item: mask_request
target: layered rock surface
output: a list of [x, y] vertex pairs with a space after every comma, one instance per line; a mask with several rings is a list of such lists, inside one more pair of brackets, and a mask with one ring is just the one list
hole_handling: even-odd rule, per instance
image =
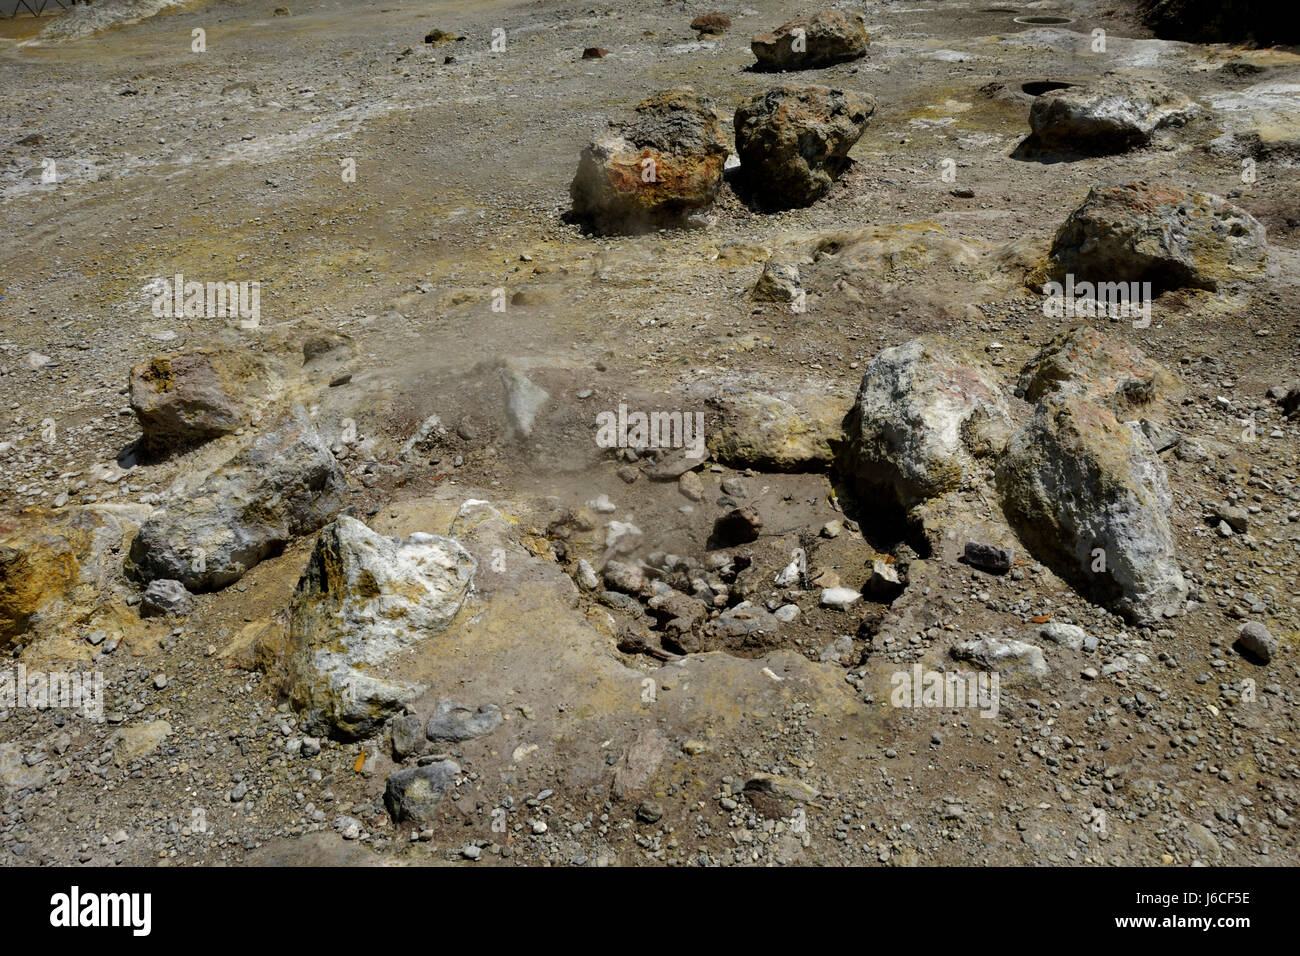
[[759, 70], [784, 71], [812, 69], [859, 58], [866, 54], [869, 41], [861, 14], [848, 15], [835, 10], [822, 10], [792, 20], [771, 31], [754, 35], [751, 45]]
[[1173, 503], [1165, 470], [1136, 423], [1120, 424], [1111, 413], [1079, 394], [1062, 394], [1041, 402], [1028, 423], [1012, 436], [1007, 452], [997, 465], [997, 484], [1008, 519], [1030, 549], [1080, 589], [1137, 622], [1151, 623], [1182, 612], [1188, 590], [1175, 556], [1173, 532], [1169, 518]]
[[194, 593], [218, 589], [233, 583], [257, 563], [281, 551], [290, 539], [316, 531], [344, 506], [347, 483], [329, 448], [299, 406], [210, 475], [187, 500], [173, 503], [151, 514], [132, 541], [127, 568], [144, 583], [160, 578], [177, 580]]
[[784, 84], [750, 98], [740, 105], [735, 114], [736, 144], [741, 163], [741, 174], [759, 205], [777, 209], [808, 205], [824, 194], [846, 166], [850, 149], [859, 140], [876, 105], [872, 97], [817, 85]]
[[446, 631], [460, 610], [479, 565], [475, 558], [455, 539], [423, 533], [413, 534], [400, 541], [380, 536], [355, 519], [343, 516], [321, 531], [290, 608], [284, 687], [292, 705], [303, 714], [305, 726], [315, 731], [350, 738], [368, 735], [424, 688], [392, 675], [385, 667], [405, 651]]
[[1250, 214], [1213, 194], [1186, 191], [1169, 186], [1140, 181], [1092, 187], [1084, 203], [1070, 214], [1055, 236], [1046, 270], [1049, 277], [1061, 282], [1069, 275], [1092, 282], [1151, 282], [1154, 292], [1183, 287], [1217, 290], [1220, 285], [1259, 278], [1268, 262], [1264, 227]]
[[570, 189], [574, 212], [602, 232], [633, 232], [681, 221], [686, 214], [711, 205], [720, 188], [725, 161], [730, 152], [710, 99], [686, 87], [660, 93], [638, 104], [630, 121], [616, 124], [582, 151], [578, 169]]
[[1000, 381], [984, 362], [952, 341], [934, 336], [924, 336], [881, 352], [867, 366], [848, 422], [842, 465], [863, 490], [884, 490], [907, 508], [959, 488], [978, 475], [1005, 444], [1012, 425]]

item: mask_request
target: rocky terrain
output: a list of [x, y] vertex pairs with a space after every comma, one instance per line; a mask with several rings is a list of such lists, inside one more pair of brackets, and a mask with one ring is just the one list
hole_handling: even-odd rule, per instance
[[[62, 14], [0, 21], [0, 73], [13, 93], [0, 108], [0, 651], [0, 862], [19, 865], [1296, 865], [1300, 555], [1300, 51], [1242, 17], [1170, 38], [1171, 16], [1198, 3], [1087, 0], [693, 4], [269, 0], [97, 3]], [[944, 695], [969, 675], [976, 699]]]

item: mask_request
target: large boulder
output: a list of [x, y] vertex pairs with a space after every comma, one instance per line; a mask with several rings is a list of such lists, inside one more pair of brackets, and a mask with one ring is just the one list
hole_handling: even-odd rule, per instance
[[1072, 212], [1055, 236], [1046, 269], [1048, 278], [1064, 282], [1068, 276], [1090, 282], [1152, 282], [1152, 292], [1184, 287], [1217, 290], [1221, 284], [1254, 279], [1264, 272], [1267, 255], [1264, 228], [1253, 216], [1213, 194], [1184, 192], [1176, 188], [1139, 181], [1113, 185], [1093, 186], [1082, 205]]
[[1151, 81], [1119, 78], [1105, 78], [1083, 85], [1048, 91], [1035, 98], [1029, 117], [1030, 128], [1042, 146], [1093, 154], [1119, 152], [1148, 143], [1156, 129], [1185, 123], [1197, 113], [1197, 106], [1183, 94]]
[[1008, 406], [996, 374], [977, 357], [950, 340], [928, 335], [882, 351], [867, 366], [848, 424], [841, 465], [863, 491], [887, 490], [905, 508], [965, 486], [984, 468], [983, 462], [1001, 451], [1012, 428]]
[[770, 32], [755, 34], [750, 47], [757, 59], [757, 69], [768, 71], [801, 70], [826, 66], [863, 57], [867, 51], [869, 40], [861, 14], [847, 15], [835, 10], [823, 10], [791, 20]]
[[32, 507], [15, 514], [0, 514], [0, 652], [49, 634], [78, 640], [80, 628], [112, 627], [127, 610], [126, 601], [135, 589], [122, 573], [121, 553], [151, 512], [147, 506], [131, 504], [96, 504], [87, 506], [70, 506], [54, 511]]
[[1169, 519], [1173, 504], [1165, 470], [1137, 423], [1121, 424], [1109, 411], [1080, 394], [1053, 395], [1038, 405], [1028, 423], [1015, 433], [996, 470], [997, 485], [1006, 516], [1030, 550], [1080, 590], [1138, 623], [1153, 623], [1182, 611], [1188, 590], [1174, 555], [1174, 538]]
[[353, 518], [341, 516], [320, 532], [291, 604], [287, 648], [283, 650], [284, 688], [293, 707], [302, 713], [305, 730], [353, 740], [375, 733], [381, 724], [425, 689], [422, 685], [403, 680], [390, 669], [402, 653], [447, 630], [462, 607], [479, 562], [455, 539], [418, 532], [400, 540], [383, 537]]
[[848, 153], [863, 133], [876, 105], [872, 96], [809, 84], [780, 85], [744, 101], [735, 112], [736, 147], [741, 163], [741, 174], [756, 200], [766, 207], [778, 209], [809, 205], [825, 192], [848, 164]]
[[141, 427], [145, 447], [155, 452], [191, 445], [231, 433], [249, 424], [259, 403], [269, 392], [269, 367], [264, 359], [246, 352], [202, 350], [169, 356], [158, 356], [133, 368], [129, 380], [129, 401]]
[[729, 150], [711, 102], [687, 87], [656, 94], [638, 105], [632, 120], [614, 126], [582, 151], [578, 169], [570, 189], [574, 212], [602, 232], [635, 232], [663, 225], [680, 224], [686, 214], [710, 205], [719, 191]]
[[1120, 414], [1151, 401], [1173, 398], [1182, 392], [1182, 380], [1160, 364], [1148, 358], [1141, 350], [1118, 337], [1104, 336], [1092, 327], [1079, 326], [1056, 336], [1022, 368], [1015, 394], [1033, 404], [1047, 395], [1067, 391], [1082, 393]]
[[234, 582], [260, 561], [280, 553], [290, 539], [317, 531], [343, 507], [347, 490], [345, 478], [324, 440], [297, 406], [282, 421], [212, 473], [187, 500], [161, 509], [150, 515], [131, 543], [127, 570], [144, 583], [160, 578], [175, 579], [191, 592], [215, 591]]
[[833, 392], [810, 388], [806, 391], [773, 393], [748, 390], [725, 390], [710, 401], [719, 414], [718, 425], [709, 432], [708, 448], [716, 460], [735, 468], [755, 468], [767, 471], [798, 472], [827, 470], [833, 462], [834, 448], [839, 445], [848, 404], [847, 396], [838, 398]]

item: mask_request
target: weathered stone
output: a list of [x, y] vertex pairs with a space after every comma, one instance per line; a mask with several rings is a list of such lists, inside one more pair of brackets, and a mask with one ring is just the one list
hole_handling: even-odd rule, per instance
[[1106, 77], [1081, 85], [1046, 92], [1035, 98], [1029, 117], [1030, 127], [1040, 143], [1048, 147], [1092, 154], [1119, 152], [1148, 143], [1156, 129], [1183, 124], [1194, 116], [1199, 108], [1183, 94], [1151, 81], [1112, 77]]
[[391, 674], [385, 666], [389, 659], [444, 632], [459, 612], [478, 566], [476, 559], [455, 539], [419, 533], [398, 541], [376, 534], [359, 521], [343, 516], [321, 531], [291, 604], [288, 645], [283, 651], [284, 687], [293, 706], [303, 714], [303, 730], [350, 739], [368, 736], [423, 689]]
[[342, 508], [348, 485], [329, 448], [299, 407], [273, 429], [215, 471], [185, 501], [156, 511], [141, 527], [131, 545], [127, 570], [145, 582], [160, 578], [175, 579], [192, 592], [212, 591], [230, 585], [263, 559], [279, 553], [291, 538], [315, 532]]
[[876, 105], [870, 96], [821, 86], [788, 84], [776, 87], [743, 102], [736, 111], [734, 124], [737, 150], [741, 163], [740, 173], [755, 201], [766, 208], [781, 209], [809, 205], [826, 192], [847, 165], [849, 151], [860, 138]]
[[793, 472], [826, 470], [830, 467], [843, 434], [843, 421], [850, 406], [849, 398], [811, 388], [802, 393], [784, 392], [776, 394], [757, 391], [726, 391], [712, 400], [719, 413], [717, 427], [710, 432], [707, 444], [714, 459], [735, 468], [753, 468], [769, 471]]
[[872, 571], [863, 589], [864, 593], [876, 600], [886, 602], [891, 601], [904, 591], [905, 585], [900, 578], [896, 567], [882, 560], [877, 559], [872, 562]]
[[743, 789], [749, 792], [758, 792], [771, 794], [800, 803], [806, 803], [817, 799], [819, 791], [807, 783], [788, 777], [760, 771], [751, 775], [745, 782]]
[[453, 760], [444, 760], [419, 767], [397, 771], [387, 778], [384, 795], [384, 802], [393, 822], [432, 823], [438, 809], [460, 771], [460, 766]]
[[863, 597], [859, 591], [846, 587], [829, 587], [823, 589], [820, 596], [820, 604], [824, 607], [834, 608], [843, 610], [855, 603]]
[[1083, 650], [1087, 635], [1083, 628], [1076, 625], [1052, 621], [1038, 625], [1037, 635], [1040, 639], [1050, 641], [1076, 651]]
[[835, 10], [822, 10], [792, 20], [769, 32], [757, 34], [752, 39], [751, 48], [757, 60], [757, 69], [772, 71], [801, 70], [827, 66], [861, 57], [866, 54], [869, 41], [861, 14], [847, 15]]
[[193, 609], [194, 599], [179, 580], [161, 579], [152, 580], [141, 595], [140, 612], [142, 617], [188, 614]]
[[500, 374], [505, 392], [507, 427], [510, 435], [517, 440], [529, 440], [532, 436], [537, 417], [550, 397], [547, 391], [533, 382], [522, 368], [507, 360], [501, 365]]
[[961, 642], [953, 646], [951, 653], [955, 660], [967, 661], [986, 671], [995, 671], [1005, 679], [1037, 679], [1047, 676], [1048, 668], [1041, 649], [1034, 645], [1014, 640], [985, 638], [978, 641]]
[[611, 795], [618, 800], [630, 799], [645, 789], [653, 775], [668, 753], [668, 740], [657, 728], [647, 727], [640, 730], [633, 741], [616, 766], [611, 784]]
[[1045, 270], [1046, 277], [1063, 283], [1069, 275], [1077, 282], [1151, 282], [1153, 293], [1184, 287], [1217, 290], [1224, 284], [1255, 279], [1265, 271], [1267, 253], [1264, 227], [1250, 214], [1213, 194], [1184, 192], [1175, 188], [1138, 181], [1122, 184], [1093, 186], [1083, 204], [1071, 213], [1056, 234]]
[[1007, 403], [995, 373], [974, 355], [949, 340], [927, 335], [879, 353], [867, 366], [846, 430], [848, 439], [842, 456], [845, 472], [856, 480], [860, 491], [870, 494], [884, 489], [901, 504], [908, 507], [964, 486], [982, 470], [981, 462], [1002, 450], [1011, 426]]
[[664, 630], [671, 635], [682, 634], [691, 631], [707, 619], [709, 608], [704, 602], [669, 588], [665, 593], [655, 595], [647, 601], [647, 605], [656, 616], [665, 621]]
[[1243, 534], [1249, 532], [1250, 522], [1249, 511], [1244, 508], [1220, 502], [1213, 506], [1212, 513], [1215, 518], [1228, 524], [1236, 533]]
[[[1079, 326], [1055, 337], [1022, 369], [1015, 394], [1031, 403], [1057, 392], [1072, 391], [1081, 393], [1120, 414], [1127, 412], [1139, 398], [1166, 400], [1178, 397], [1183, 392], [1183, 383], [1179, 377], [1145, 355], [1141, 350], [1117, 337], [1103, 335], [1091, 327]], [[1131, 383], [1136, 383], [1142, 388], [1134, 389]]]
[[570, 189], [574, 212], [602, 232], [637, 232], [664, 225], [680, 224], [686, 214], [711, 205], [721, 187], [724, 164], [730, 151], [710, 100], [699, 96], [688, 87], [660, 93], [636, 106], [634, 120], [614, 127], [582, 151], [578, 169]]
[[145, 505], [97, 504], [88, 506], [72, 506], [53, 511], [33, 507], [0, 517], [0, 650], [46, 635], [70, 635], [76, 628], [119, 609], [126, 614], [124, 601], [133, 588], [122, 573], [121, 554], [151, 510]]
[[481, 705], [475, 710], [451, 700], [442, 700], [439, 704], [426, 729], [426, 737], [433, 742], [459, 742], [492, 733], [503, 721], [503, 716], [499, 707], [492, 703]]
[[1137, 622], [1150, 623], [1182, 611], [1188, 590], [1174, 555], [1174, 537], [1169, 521], [1172, 499], [1165, 470], [1136, 423], [1122, 424], [1108, 411], [1080, 395], [1057, 395], [1040, 404], [1027, 424], [1015, 434], [997, 468], [997, 483], [1006, 516], [1033, 553], [1085, 592]]
[[710, 35], [721, 35], [727, 32], [732, 26], [732, 21], [724, 14], [715, 11], [696, 17], [691, 23], [689, 27], [701, 36]]
[[992, 544], [972, 541], [967, 541], [964, 546], [964, 558], [970, 565], [995, 574], [1001, 574], [1010, 570], [1014, 563], [1015, 553], [1013, 549]]
[[394, 759], [400, 761], [424, 749], [425, 743], [424, 727], [422, 722], [417, 718], [409, 716], [400, 716], [393, 719], [390, 728], [390, 740]]
[[23, 758], [22, 746], [16, 742], [0, 742], [0, 788], [12, 791], [41, 788], [46, 783], [47, 777], [46, 767], [42, 764], [28, 765]]
[[751, 298], [755, 301], [764, 302], [797, 303], [803, 293], [798, 266], [793, 263], [769, 260], [764, 263], [763, 269], [751, 293]]
[[1240, 629], [1236, 645], [1241, 652], [1260, 663], [1269, 663], [1278, 649], [1278, 639], [1263, 625], [1258, 622], [1252, 621], [1243, 625]]
[[748, 601], [742, 602], [726, 610], [710, 623], [713, 633], [730, 643], [737, 641], [748, 644], [760, 644], [765, 643], [759, 639], [762, 635], [774, 635], [780, 632], [780, 622], [776, 617], [763, 608]]
[[121, 728], [115, 736], [116, 742], [113, 748], [114, 762], [119, 767], [127, 765], [132, 761], [147, 756], [155, 751], [172, 731], [171, 724], [164, 720], [160, 720]]
[[153, 452], [191, 445], [230, 433], [248, 424], [257, 406], [270, 392], [268, 364], [265, 359], [248, 352], [204, 350], [168, 356], [159, 356], [131, 369], [129, 384], [129, 401], [143, 431], [143, 442]]

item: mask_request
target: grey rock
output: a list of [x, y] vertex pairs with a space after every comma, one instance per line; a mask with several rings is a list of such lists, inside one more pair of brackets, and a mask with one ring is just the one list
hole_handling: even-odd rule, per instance
[[425, 741], [423, 730], [423, 722], [416, 717], [406, 716], [401, 716], [394, 719], [391, 724], [390, 733], [393, 755], [395, 760], [401, 761], [413, 754], [418, 754], [423, 748]]
[[797, 301], [803, 291], [799, 269], [796, 263], [767, 260], [751, 294], [753, 301], [768, 302], [792, 303]]
[[872, 562], [872, 571], [863, 588], [863, 592], [874, 599], [880, 601], [891, 601], [899, 596], [906, 586], [900, 578], [896, 566], [889, 564], [882, 560], [877, 559]]
[[1261, 663], [1269, 663], [1276, 652], [1279, 644], [1278, 639], [1263, 625], [1257, 622], [1251, 621], [1241, 627], [1235, 646], [1245, 655]]
[[[1103, 334], [1091, 326], [1078, 326], [1056, 335], [1022, 368], [1014, 394], [1032, 403], [1054, 393], [1068, 391], [1080, 392], [1125, 419], [1133, 406], [1148, 404], [1154, 400], [1174, 398], [1182, 391], [1182, 384], [1179, 378], [1119, 336]], [[1150, 434], [1158, 430], [1154, 422], [1143, 427]]]
[[159, 356], [131, 369], [128, 399], [141, 427], [145, 446], [155, 453], [202, 442], [231, 433], [247, 424], [259, 403], [269, 392], [269, 369], [266, 359], [246, 351], [201, 350], [169, 356]]
[[1153, 623], [1183, 611], [1188, 590], [1174, 553], [1174, 537], [1169, 518], [1174, 506], [1164, 467], [1136, 423], [1121, 424], [1108, 411], [1078, 394], [1061, 394], [1039, 403], [1028, 423], [1014, 435], [996, 470], [997, 483], [1006, 516], [1021, 538], [1037, 556], [1085, 593], [1138, 623]]
[[1005, 573], [1013, 567], [1015, 559], [1014, 549], [987, 543], [968, 541], [964, 547], [964, 557], [967, 563], [973, 566], [992, 573], [999, 574]]
[[711, 622], [711, 627], [718, 636], [726, 638], [751, 638], [760, 632], [775, 634], [781, 629], [778, 619], [764, 609], [746, 600], [725, 611]]
[[1002, 450], [1011, 428], [1009, 408], [996, 373], [971, 353], [947, 339], [927, 335], [882, 351], [867, 365], [847, 427], [847, 442], [842, 455], [844, 470], [855, 479], [863, 494], [886, 492], [906, 508], [964, 486], [983, 473], [983, 461]]
[[811, 785], [796, 779], [766, 772], [758, 772], [748, 777], [743, 786], [744, 791], [770, 794], [800, 803], [806, 803], [818, 799], [819, 791]]
[[651, 480], [662, 481], [677, 480], [684, 474], [698, 468], [708, 456], [701, 447], [701, 454], [692, 456], [686, 448], [673, 451], [667, 454], [658, 462], [646, 469], [646, 474]]
[[292, 538], [316, 531], [343, 507], [348, 484], [327, 445], [312, 426], [302, 408], [297, 406], [283, 421], [215, 471], [184, 504], [156, 510], [144, 523], [131, 543], [127, 569], [146, 583], [160, 578], [176, 580], [191, 592], [211, 591], [230, 585], [263, 559], [279, 553]]
[[489, 734], [502, 724], [504, 718], [500, 709], [496, 704], [483, 704], [475, 710], [453, 701], [444, 700], [439, 703], [426, 729], [426, 737], [433, 742], [458, 742]]
[[453, 785], [455, 776], [460, 773], [460, 766], [451, 759], [437, 762], [393, 773], [387, 778], [383, 800], [393, 822], [412, 821], [416, 823], [431, 823], [449, 788]]
[[740, 175], [757, 203], [770, 209], [807, 206], [823, 195], [848, 165], [848, 153], [864, 132], [876, 105], [869, 95], [808, 84], [787, 84], [771, 88], [743, 102], [737, 109], [734, 122], [737, 151], [741, 162]]
[[159, 578], [150, 582], [141, 596], [140, 609], [141, 617], [172, 615], [184, 615], [191, 612], [195, 600], [180, 581]]
[[1062, 622], [1048, 622], [1038, 626], [1037, 634], [1040, 639], [1050, 641], [1076, 651], [1083, 649], [1088, 636], [1082, 627]]
[[548, 392], [531, 381], [521, 368], [506, 362], [499, 371], [505, 390], [507, 421], [509, 433], [517, 439], [526, 440], [532, 437], [537, 416], [550, 397]]
[[953, 646], [951, 653], [954, 659], [970, 662], [987, 671], [996, 671], [1004, 677], [1037, 679], [1047, 676], [1048, 670], [1041, 648], [1022, 641], [992, 638], [985, 638], [978, 641], [961, 642]]
[[1070, 214], [1054, 238], [1046, 271], [1047, 277], [1062, 283], [1071, 274], [1076, 282], [1152, 282], [1152, 293], [1186, 287], [1217, 291], [1222, 285], [1250, 281], [1263, 275], [1268, 257], [1264, 227], [1250, 214], [1213, 194], [1185, 192], [1170, 186], [1139, 181], [1092, 187], [1084, 203]]
[[351, 739], [370, 735], [424, 689], [387, 672], [388, 661], [448, 629], [462, 606], [479, 563], [457, 540], [419, 532], [399, 541], [379, 535], [355, 519], [343, 516], [321, 531], [290, 606], [289, 630], [282, 663], [290, 702], [303, 716], [303, 730]]
[[1148, 143], [1156, 129], [1183, 124], [1196, 115], [1198, 107], [1184, 95], [1154, 82], [1116, 77], [1105, 77], [1080, 85], [1049, 91], [1035, 98], [1029, 119], [1031, 129], [1042, 145], [1092, 154], [1119, 152]]
[[1230, 526], [1232, 530], [1240, 534], [1244, 534], [1248, 532], [1250, 524], [1250, 516], [1248, 511], [1244, 508], [1223, 503], [1217, 503], [1213, 506], [1212, 513], [1214, 517]]
[[776, 71], [799, 70], [822, 67], [859, 58], [867, 52], [869, 41], [861, 14], [847, 15], [835, 10], [821, 10], [812, 14], [798, 17], [769, 32], [757, 34], [752, 38], [751, 47], [759, 70]]

